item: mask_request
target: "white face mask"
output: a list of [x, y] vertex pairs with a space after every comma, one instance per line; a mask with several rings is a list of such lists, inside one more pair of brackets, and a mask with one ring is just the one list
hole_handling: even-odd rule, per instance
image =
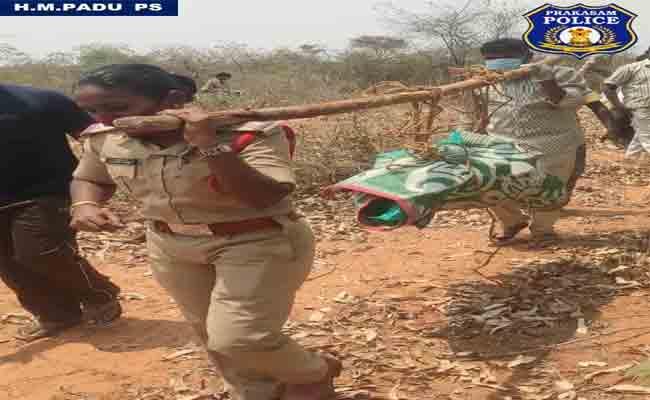
[[497, 59], [485, 60], [486, 67], [488, 70], [503, 71], [511, 70], [515, 69], [520, 68], [524, 61], [520, 58], [499, 58]]

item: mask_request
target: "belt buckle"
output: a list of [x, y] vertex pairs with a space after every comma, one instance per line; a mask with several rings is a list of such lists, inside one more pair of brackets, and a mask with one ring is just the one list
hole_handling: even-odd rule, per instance
[[158, 232], [168, 234], [172, 234], [171, 230], [167, 224], [161, 221], [156, 220], [152, 220], [150, 224], [150, 228]]

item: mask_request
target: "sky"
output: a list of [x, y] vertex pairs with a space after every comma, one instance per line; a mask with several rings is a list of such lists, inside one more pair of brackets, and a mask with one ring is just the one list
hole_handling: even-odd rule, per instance
[[[189, 45], [195, 47], [209, 47], [225, 43], [245, 44], [254, 49], [268, 49], [280, 47], [294, 48], [306, 43], [319, 43], [331, 49], [342, 49], [346, 47], [350, 38], [363, 34], [392, 34], [375, 9], [380, 0], [278, 0], [272, 1], [254, 0], [179, 0], [181, 16], [175, 17], [0, 17], [0, 42], [8, 43], [32, 55], [41, 56], [51, 52], [70, 50], [82, 44], [97, 42], [129, 45], [133, 48], [143, 50], [166, 45]], [[634, 50], [638, 51], [650, 47], [650, 0], [619, 0], [613, 2], [638, 14], [634, 26], [641, 40]], [[403, 8], [415, 11], [426, 9], [427, 0], [396, 0], [396, 4]], [[554, 5], [572, 5], [579, 1], [549, 0]], [[604, 5], [611, 1], [584, 1], [588, 5]], [[531, 9], [547, 2], [530, 1]]]

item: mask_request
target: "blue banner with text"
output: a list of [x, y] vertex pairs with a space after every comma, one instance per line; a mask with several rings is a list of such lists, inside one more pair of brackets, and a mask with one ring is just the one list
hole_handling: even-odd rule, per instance
[[84, 1], [74, 0], [51, 0], [47, 1], [21, 0], [0, 0], [0, 16], [178, 16], [178, 0], [88, 0]]

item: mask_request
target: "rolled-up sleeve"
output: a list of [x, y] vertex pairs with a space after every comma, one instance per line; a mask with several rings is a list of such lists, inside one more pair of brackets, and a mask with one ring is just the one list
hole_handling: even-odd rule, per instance
[[78, 166], [73, 174], [74, 179], [79, 180], [87, 181], [100, 184], [111, 185], [115, 185], [115, 183], [109, 174], [105, 164], [101, 160], [101, 158], [98, 152], [93, 145], [93, 138], [91, 137], [84, 141], [83, 152]]
[[271, 178], [280, 183], [285, 183], [295, 185], [295, 176], [290, 159], [290, 145], [284, 131], [279, 126], [257, 135], [256, 140], [247, 146], [241, 151], [240, 156], [247, 164], [261, 173]]
[[619, 87], [624, 85], [631, 80], [634, 74], [632, 68], [630, 67], [631, 63], [620, 67], [608, 78], [603, 83], [607, 85]]

